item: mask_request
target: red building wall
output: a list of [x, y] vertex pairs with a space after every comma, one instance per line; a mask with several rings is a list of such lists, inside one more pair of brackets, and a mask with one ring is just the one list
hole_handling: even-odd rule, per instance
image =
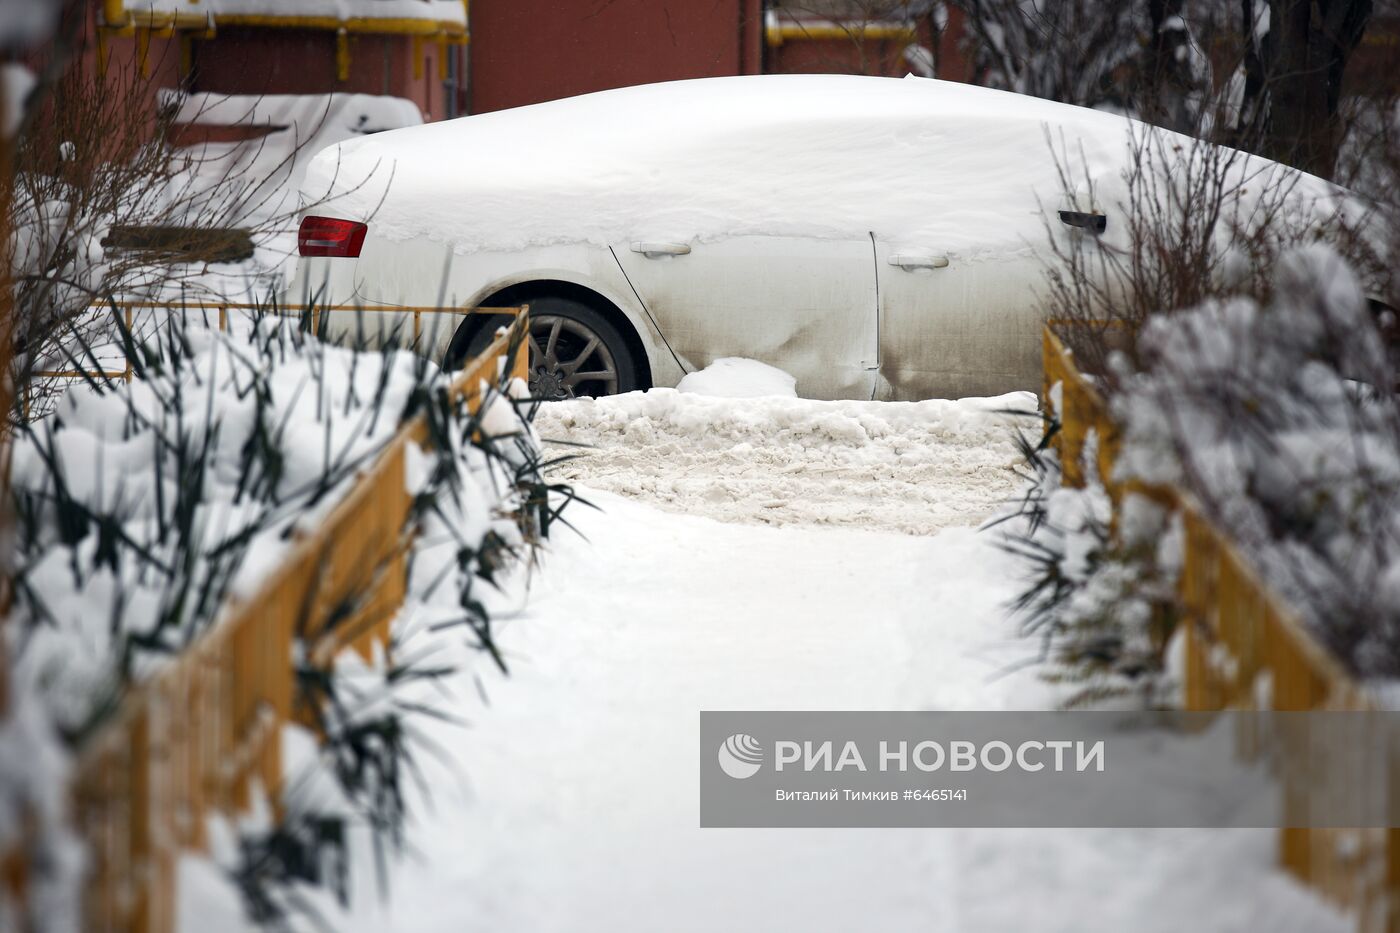
[[622, 86], [677, 79], [757, 73], [762, 70], [763, 17], [761, 0], [613, 0], [609, 3], [550, 0], [473, 0], [470, 9], [470, 112], [479, 113]]
[[[349, 79], [338, 80], [336, 35], [333, 31], [225, 26], [210, 39], [192, 38], [182, 56], [193, 71], [185, 75], [179, 41], [151, 38], [149, 45], [156, 87], [176, 87], [183, 81], [193, 90], [240, 94], [311, 94], [349, 92], [396, 96], [415, 101], [428, 120], [491, 111], [605, 89], [659, 81], [737, 74], [831, 72], [901, 75], [909, 71], [901, 38], [872, 39], [862, 44], [843, 38], [792, 37], [770, 43], [761, 0], [475, 0], [470, 7], [470, 45], [445, 48], [452, 79], [445, 85], [439, 61], [445, 50], [432, 41], [417, 42], [405, 35], [350, 35]], [[969, 79], [958, 46], [963, 26], [961, 12], [954, 8], [940, 44], [940, 78]], [[116, 36], [108, 43], [113, 60], [128, 60], [136, 53], [136, 39]], [[95, 29], [98, 0], [90, 0]], [[917, 41], [930, 44], [923, 29]]]
[[[386, 95], [407, 98], [417, 103], [427, 119], [441, 119], [449, 114], [438, 63], [441, 50], [434, 42], [420, 43], [416, 53], [423, 58], [415, 76], [413, 39], [399, 35], [356, 35], [350, 37], [350, 69], [347, 81], [337, 80], [336, 34], [324, 31], [232, 27], [220, 29], [215, 39], [193, 43], [194, 90], [239, 94], [318, 94], [334, 92]], [[459, 48], [448, 46], [447, 55], [459, 55]]]
[[[353, 34], [349, 36], [349, 75], [343, 82], [338, 76], [336, 32], [328, 30], [220, 26], [212, 38], [202, 38], [196, 30], [165, 39], [156, 34], [146, 39], [145, 69], [153, 104], [157, 90], [185, 87], [189, 90], [243, 95], [357, 93], [402, 97], [415, 102], [428, 121], [461, 113], [461, 99], [454, 110], [440, 68], [440, 57], [454, 60], [454, 71], [460, 75], [465, 53], [462, 46], [441, 46], [431, 39], [416, 43], [411, 36], [394, 34]], [[95, 70], [99, 48], [103, 48], [113, 78], [134, 72], [142, 44], [138, 36], [105, 34], [102, 44], [98, 40], [101, 4], [94, 0], [88, 4], [86, 29], [82, 39], [81, 68]]]

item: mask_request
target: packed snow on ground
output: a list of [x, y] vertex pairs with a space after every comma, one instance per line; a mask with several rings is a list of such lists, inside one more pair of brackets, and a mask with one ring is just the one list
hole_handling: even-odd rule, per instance
[[580, 399], [543, 406], [535, 423], [542, 439], [562, 444], [551, 452], [578, 458], [560, 467], [557, 476], [678, 511], [728, 520], [774, 524], [827, 524], [926, 534], [951, 525], [975, 524], [1017, 490], [1015, 428], [1039, 431], [1035, 397], [1029, 393], [954, 401], [890, 402], [822, 401], [777, 397], [746, 399], [712, 398], [666, 388], [599, 399]]
[[[571, 513], [579, 534], [557, 538], [535, 578], [514, 578], [491, 605], [509, 620], [502, 636], [511, 675], [503, 678], [480, 663], [433, 695], [467, 724], [429, 723], [423, 737], [448, 753], [449, 761], [424, 760], [425, 788], [411, 788], [410, 854], [391, 870], [389, 901], [379, 902], [371, 861], [359, 864], [356, 902], [335, 927], [350, 933], [452, 933], [465, 929], [528, 931], [761, 930], [1004, 931], [1343, 931], [1351, 924], [1275, 868], [1275, 831], [702, 830], [698, 826], [698, 711], [705, 709], [1004, 709], [1053, 707], [1056, 694], [1029, 669], [1012, 669], [1032, 649], [1014, 636], [1004, 611], [1017, 567], [988, 537], [965, 525], [922, 537], [854, 529], [739, 524], [671, 513], [593, 489], [582, 489], [602, 510]], [[421, 630], [407, 646], [440, 645]]]
[[703, 369], [686, 374], [675, 387], [680, 392], [719, 397], [742, 398], [769, 396], [796, 397], [796, 378], [780, 369], [756, 360], [732, 357], [718, 358]]
[[[1147, 129], [1115, 115], [954, 82], [833, 75], [764, 75], [693, 80], [625, 88], [423, 126], [344, 143], [318, 155], [307, 174], [308, 198], [345, 190], [337, 208], [348, 217], [372, 221], [376, 235], [402, 240], [428, 235], [462, 254], [568, 241], [610, 245], [640, 240], [692, 242], [746, 234], [844, 238], [869, 232], [897, 247], [934, 248], [956, 260], [1009, 256], [1046, 241], [1046, 209], [1061, 205], [1064, 187], [1060, 171], [1112, 213], [1127, 196], [1121, 173], [1130, 155], [1130, 133]], [[1242, 157], [1232, 168], [1243, 218], [1264, 187], [1259, 158]], [[1297, 198], [1333, 197], [1327, 185], [1304, 175]], [[1105, 239], [1120, 246], [1128, 224], [1110, 223]], [[1192, 152], [1190, 141], [1168, 134], [1165, 146]]]
[[[453, 630], [433, 631], [446, 607], [410, 600], [397, 624], [401, 651], [458, 668], [456, 674], [422, 688], [422, 702], [451, 716], [419, 725], [421, 780], [406, 783], [411, 823], [403, 856], [390, 865], [388, 899], [381, 898], [373, 857], [359, 850], [349, 908], [325, 907], [330, 926], [344, 933], [454, 933], [467, 929], [576, 933], [663, 930], [1086, 931], [1274, 930], [1340, 933], [1352, 924], [1274, 868], [1276, 832], [1179, 830], [701, 830], [698, 825], [698, 711], [706, 709], [1053, 709], [1060, 694], [1025, 664], [1036, 648], [1017, 636], [1006, 606], [1019, 587], [1017, 562], [977, 527], [1004, 497], [1010, 449], [999, 407], [1018, 398], [904, 405], [813, 402], [795, 399], [718, 399], [665, 391], [545, 406], [537, 423], [610, 445], [571, 466], [580, 490], [598, 509], [573, 507], [536, 568], [518, 567], [498, 592], [485, 593], [510, 675], [502, 676]], [[846, 469], [821, 473], [823, 451], [837, 461], [874, 448], [869, 473], [911, 471], [920, 457], [947, 473], [941, 491], [964, 505], [925, 522], [923, 535], [903, 534], [897, 523], [851, 517], [852, 527], [826, 527], [826, 515], [796, 511], [779, 527], [764, 526], [736, 506], [733, 521], [715, 521], [713, 503], [701, 496], [673, 497], [661, 507], [601, 488], [624, 473], [636, 480], [671, 456], [712, 481], [718, 464], [758, 487], [790, 472], [805, 478], [803, 493], [830, 502], [911, 494], [916, 485], [861, 487]], [[718, 460], [715, 452], [739, 442], [770, 449], [766, 459]], [[184, 933], [203, 931], [200, 904], [182, 904]], [[413, 568], [413, 590], [436, 572], [431, 563]], [[975, 469], [968, 454], [978, 442], [993, 450]], [[655, 442], [626, 442], [627, 423]]]

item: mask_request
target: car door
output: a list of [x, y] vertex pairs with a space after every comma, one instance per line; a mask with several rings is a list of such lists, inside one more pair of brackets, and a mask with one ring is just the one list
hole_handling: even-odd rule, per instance
[[880, 397], [897, 400], [1000, 395], [1014, 390], [1040, 390], [1040, 313], [1034, 294], [1041, 268], [1029, 257], [963, 259], [939, 249], [936, 243], [896, 246], [877, 237], [875, 247], [879, 291]]
[[669, 345], [688, 368], [702, 368], [719, 357], [747, 357], [775, 366], [796, 377], [798, 394], [815, 399], [870, 398], [874, 389], [878, 359], [876, 277], [872, 241], [865, 233], [846, 239], [769, 236], [738, 236], [715, 240], [638, 240], [613, 245], [619, 264]]

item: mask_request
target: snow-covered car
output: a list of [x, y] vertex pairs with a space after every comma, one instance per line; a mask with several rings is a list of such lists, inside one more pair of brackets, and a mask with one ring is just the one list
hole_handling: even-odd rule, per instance
[[[933, 80], [817, 75], [776, 75], [695, 80], [625, 88], [346, 141], [316, 155], [302, 195], [319, 203], [303, 221], [293, 299], [358, 310], [330, 312], [330, 331], [371, 337], [407, 329], [402, 308], [531, 305], [531, 381], [538, 396], [599, 395], [674, 384], [687, 373], [722, 357], [750, 357], [792, 373], [804, 397], [913, 399], [989, 395], [1040, 387], [1040, 313], [1035, 297], [1054, 238], [1114, 236], [1113, 211], [1134, 124], [1122, 117], [982, 88]], [[499, 321], [483, 316], [432, 317], [438, 328], [423, 350], [453, 361], [487, 342]], [[1085, 188], [1067, 193], [1066, 179], [1084, 179]]]

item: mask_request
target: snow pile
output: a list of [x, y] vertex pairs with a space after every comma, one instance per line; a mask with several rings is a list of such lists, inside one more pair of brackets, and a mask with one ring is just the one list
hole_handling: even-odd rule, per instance
[[1135, 373], [1119, 362], [1120, 388], [1112, 400], [1114, 416], [1123, 427], [1123, 444], [1116, 467], [1120, 478], [1176, 485], [1196, 497], [1207, 514], [1234, 537], [1270, 584], [1303, 613], [1327, 645], [1364, 677], [1390, 677], [1400, 673], [1400, 436], [1400, 409], [1391, 390], [1394, 374], [1357, 279], [1336, 252], [1313, 245], [1285, 255], [1278, 264], [1273, 300], [1265, 306], [1244, 298], [1218, 300], [1154, 319], [1139, 337], [1143, 368]]
[[671, 509], [733, 521], [773, 524], [809, 523], [871, 527], [922, 535], [944, 526], [977, 524], [1014, 492], [1019, 480], [1011, 468], [1016, 457], [1012, 426], [1022, 419], [1007, 412], [1034, 413], [1037, 401], [1028, 393], [953, 401], [893, 402], [819, 401], [778, 397], [743, 399], [714, 398], [667, 389], [543, 405], [534, 423], [543, 440], [586, 445], [588, 449], [566, 449], [579, 457], [558, 467], [558, 476]]
[[676, 386], [676, 391], [716, 397], [743, 398], [773, 396], [796, 397], [796, 378], [782, 370], [755, 360], [728, 357], [716, 359], [704, 369], [686, 374]]
[[[1046, 207], [1058, 205], [1065, 182], [1049, 150], [1052, 139], [1074, 184], [1088, 179], [1109, 211], [1125, 198], [1123, 176], [1133, 122], [1112, 115], [958, 83], [830, 75], [768, 75], [694, 80], [626, 88], [425, 126], [342, 144], [318, 155], [307, 174], [307, 198], [342, 192], [335, 208], [349, 217], [372, 221], [375, 234], [396, 240], [429, 234], [462, 254], [568, 241], [608, 245], [640, 240], [691, 242], [745, 234], [845, 238], [870, 232], [898, 247], [936, 248], [953, 258], [1004, 257], [1046, 242]], [[1331, 198], [1331, 188], [1305, 175], [1298, 196]], [[1265, 161], [1241, 156], [1235, 170], [1251, 178]], [[568, 140], [568, 145], [514, 146], [521, 139]], [[1124, 224], [1110, 224], [1108, 237], [1117, 238]]]
[[[300, 95], [231, 95], [207, 92], [189, 93], [165, 91], [162, 95], [161, 105], [177, 107], [173, 122], [178, 125], [223, 126], [241, 126], [266, 129], [273, 132], [289, 132], [298, 139], [307, 142], [308, 155], [315, 155], [318, 142], [322, 146], [356, 137], [422, 123], [422, 113], [412, 101], [395, 97], [348, 93]], [[300, 172], [291, 176], [296, 186], [303, 176]], [[286, 147], [279, 147], [279, 153], [284, 156], [290, 152]]]

